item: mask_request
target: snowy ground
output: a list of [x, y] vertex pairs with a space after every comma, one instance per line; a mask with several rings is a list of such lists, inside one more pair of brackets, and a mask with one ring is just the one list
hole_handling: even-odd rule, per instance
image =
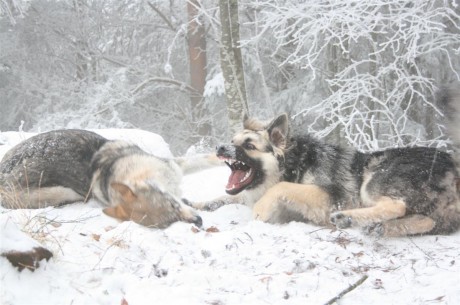
[[[335, 231], [303, 223], [292, 223], [284, 225], [272, 225], [252, 220], [250, 210], [242, 205], [226, 206], [214, 212], [202, 212], [204, 230], [197, 230], [193, 225], [179, 222], [164, 230], [147, 229], [131, 222], [119, 222], [103, 214], [96, 201], [59, 207], [36, 210], [1, 210], [1, 231], [11, 220], [53, 252], [54, 257], [35, 272], [25, 270], [19, 274], [4, 258], [0, 258], [0, 304], [120, 304], [124, 305], [149, 304], [324, 304], [364, 276], [369, 276], [363, 283], [340, 299], [339, 304], [460, 304], [460, 231], [451, 236], [432, 236], [378, 240], [364, 235], [358, 230]], [[182, 185], [184, 196], [191, 200], [211, 199], [222, 194], [227, 176], [227, 168], [221, 167], [186, 176]], [[107, 130], [100, 133], [112, 138], [128, 138], [153, 152], [166, 156], [170, 153], [162, 139], [156, 135], [134, 131]], [[18, 133], [0, 133], [0, 156], [26, 135]]]

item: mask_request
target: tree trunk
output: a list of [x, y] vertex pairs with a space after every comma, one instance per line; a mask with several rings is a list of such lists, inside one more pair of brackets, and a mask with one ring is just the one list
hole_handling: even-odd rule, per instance
[[[76, 56], [76, 76], [77, 80], [82, 81], [88, 81], [88, 68], [87, 51], [86, 44], [83, 40], [79, 32], [76, 37], [74, 44]], [[83, 11], [84, 3], [80, 0], [75, 0], [73, 3], [77, 18], [79, 23], [83, 23]]]
[[206, 67], [207, 63], [206, 52], [206, 36], [204, 24], [202, 21], [198, 20], [201, 4], [199, 0], [187, 0], [188, 24], [188, 42], [189, 58], [190, 80], [190, 84], [197, 92], [191, 94], [192, 118], [194, 122], [197, 126], [197, 130], [199, 137], [210, 135], [210, 126], [209, 121], [206, 121], [208, 114], [205, 107], [203, 104], [203, 94], [206, 82], [206, 78], [207, 72]]
[[221, 61], [221, 67], [225, 82], [225, 91], [227, 102], [227, 108], [230, 133], [232, 134], [241, 129], [244, 113], [249, 114], [248, 110], [242, 58], [240, 45], [238, 11], [238, 0], [219, 0], [221, 27], [221, 47], [220, 51]]

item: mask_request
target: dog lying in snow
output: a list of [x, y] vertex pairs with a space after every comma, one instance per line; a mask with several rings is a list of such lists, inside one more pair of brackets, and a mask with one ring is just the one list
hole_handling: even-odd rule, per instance
[[145, 152], [137, 146], [123, 141], [111, 141], [93, 132], [82, 130], [57, 130], [36, 135], [20, 143], [7, 152], [0, 163], [0, 193], [2, 206], [9, 209], [38, 208], [61, 205], [79, 201], [86, 201], [91, 195], [104, 205], [104, 213], [121, 220], [130, 220], [148, 227], [163, 228], [177, 221], [189, 222], [201, 226], [202, 220], [195, 210], [182, 202], [179, 186], [183, 172], [188, 172], [220, 164], [219, 160], [214, 156], [199, 156], [192, 158], [183, 158], [169, 159], [159, 158]]
[[317, 139], [306, 133], [290, 134], [288, 115], [282, 114], [268, 123], [248, 118], [244, 123], [244, 129], [233, 136], [232, 143], [217, 148], [217, 156], [225, 160], [231, 170], [226, 190], [229, 195], [207, 202], [191, 203], [196, 209], [213, 210], [228, 203], [240, 203], [252, 206], [254, 218], [267, 222], [308, 221], [320, 225], [333, 225], [341, 229], [356, 226], [364, 227], [366, 233], [379, 236], [399, 236], [419, 234], [449, 234], [460, 228], [460, 192], [459, 188], [460, 150], [460, 89], [444, 95], [444, 105], [449, 122], [448, 129], [450, 136], [457, 148], [456, 153], [452, 155], [434, 148], [426, 147], [410, 147], [394, 148], [368, 153], [329, 144]]

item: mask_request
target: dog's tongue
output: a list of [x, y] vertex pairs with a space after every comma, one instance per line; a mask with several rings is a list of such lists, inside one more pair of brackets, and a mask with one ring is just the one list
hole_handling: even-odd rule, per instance
[[239, 186], [243, 180], [246, 174], [246, 171], [242, 170], [234, 169], [236, 170], [232, 170], [231, 174], [230, 174], [226, 188], [227, 190], [232, 189]]

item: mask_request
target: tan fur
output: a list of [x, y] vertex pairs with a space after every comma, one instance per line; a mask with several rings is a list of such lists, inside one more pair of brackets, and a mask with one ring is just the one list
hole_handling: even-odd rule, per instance
[[243, 125], [244, 129], [254, 131], [259, 131], [265, 129], [269, 123], [268, 121], [262, 121], [255, 118], [246, 118], [248, 119], [244, 120]]
[[[263, 146], [271, 143], [276, 156], [283, 156], [286, 148], [289, 129], [288, 118], [286, 114], [279, 117], [285, 119], [283, 123], [276, 127], [270, 126], [274, 122], [262, 122], [256, 119], [247, 119], [244, 124], [245, 129], [241, 132], [236, 134], [233, 138], [232, 143], [238, 146], [248, 139], [251, 139], [251, 143], [256, 146], [259, 151], [263, 151], [265, 147]], [[270, 130], [266, 129], [270, 127]]]
[[[164, 161], [160, 159], [152, 157], [148, 155], [133, 155], [125, 157], [114, 165], [113, 174], [111, 178], [112, 182], [122, 183], [129, 186], [134, 190], [139, 187], [145, 186], [150, 181], [155, 181], [158, 187], [168, 192], [177, 197], [181, 197], [181, 191], [179, 187], [182, 177], [182, 172], [178, 164], [171, 160]], [[104, 197], [100, 188], [100, 184], [95, 182], [100, 179], [100, 174], [97, 170], [93, 176], [93, 184], [94, 186], [92, 191], [95, 196], [102, 201], [104, 201]], [[99, 153], [103, 153], [103, 150], [108, 150], [120, 147], [120, 145], [131, 145], [128, 143], [113, 142], [105, 145]], [[118, 191], [112, 188], [110, 190], [112, 196], [116, 198]], [[109, 202], [102, 202], [107, 206], [112, 204]]]
[[330, 204], [330, 199], [328, 194], [316, 185], [306, 185], [287, 182], [280, 182], [268, 190], [257, 202], [254, 206], [253, 211], [254, 218], [264, 221], [276, 221], [280, 218], [283, 218], [283, 215], [276, 215], [280, 210], [280, 206], [289, 210], [301, 213], [304, 218], [312, 221], [317, 224], [325, 225], [329, 222]]
[[406, 205], [404, 201], [395, 199], [388, 197], [383, 196], [376, 200], [372, 206], [363, 208], [347, 210], [335, 213], [333, 216], [333, 218], [335, 214], [337, 220], [336, 224], [340, 227], [340, 218], [344, 216], [347, 217], [352, 217], [354, 225], [363, 226], [378, 222], [389, 220], [405, 216], [406, 210]]
[[109, 216], [117, 219], [121, 221], [126, 221], [130, 220], [130, 213], [121, 205], [115, 205], [117, 206], [113, 206], [105, 208], [103, 210], [104, 213]]
[[380, 232], [379, 236], [380, 235], [387, 237], [399, 237], [403, 236], [419, 234], [423, 234], [431, 231], [435, 226], [435, 221], [429, 217], [421, 215], [416, 214], [406, 217], [397, 219], [393, 219], [385, 222], [381, 224], [383, 232]]
[[123, 200], [126, 204], [133, 204], [137, 199], [137, 197], [131, 189], [127, 186], [121, 183], [114, 182], [111, 185], [112, 188], [119, 193]]
[[23, 208], [21, 209], [30, 208], [34, 209], [48, 206], [57, 206], [67, 202], [81, 201], [85, 199], [74, 191], [72, 189], [60, 186], [55, 186], [57, 187], [36, 188], [25, 190], [11, 190], [7, 192], [2, 192], [1, 197], [2, 206], [6, 208], [12, 209]]
[[139, 189], [133, 190], [127, 185], [120, 183], [112, 183], [111, 186], [114, 191], [118, 192], [117, 203], [113, 203], [112, 206], [106, 208], [102, 211], [107, 215], [123, 221], [131, 220], [146, 227], [163, 228], [170, 224], [172, 219], [178, 219], [188, 221], [195, 219], [196, 214], [192, 208], [185, 205], [177, 200], [177, 206], [172, 206], [171, 202], [165, 202], [163, 197], [159, 196], [159, 193], [153, 192], [147, 187]]

